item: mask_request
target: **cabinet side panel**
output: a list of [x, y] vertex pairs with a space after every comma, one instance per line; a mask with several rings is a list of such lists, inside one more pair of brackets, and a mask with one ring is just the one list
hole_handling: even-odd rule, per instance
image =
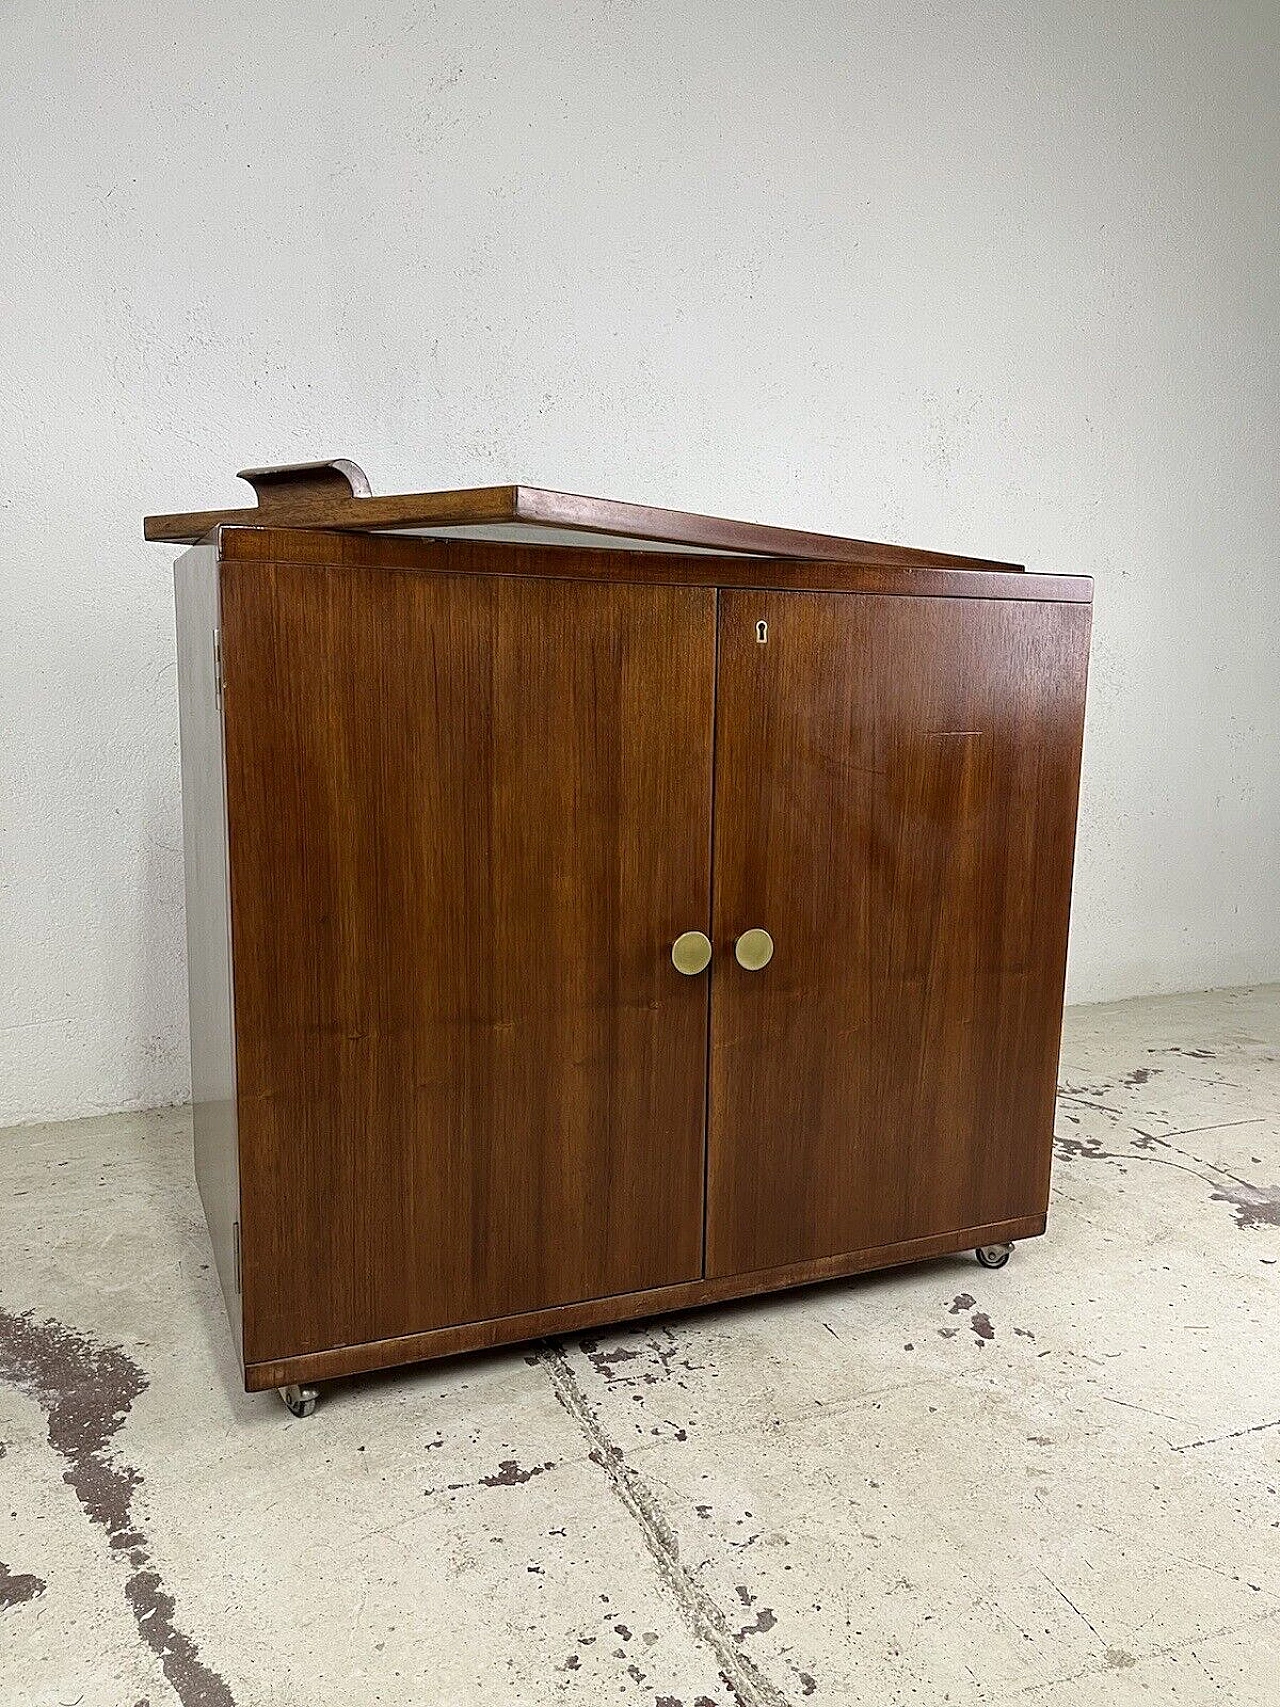
[[184, 554], [175, 565], [182, 796], [195, 1172], [238, 1353], [242, 1353], [241, 1301], [237, 1283], [239, 1191], [229, 924], [227, 827], [222, 719], [214, 638], [219, 626], [219, 565], [216, 545], [203, 543]]

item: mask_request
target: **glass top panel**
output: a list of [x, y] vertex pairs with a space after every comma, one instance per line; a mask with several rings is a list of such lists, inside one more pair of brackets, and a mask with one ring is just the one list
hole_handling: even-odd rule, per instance
[[763, 554], [737, 552], [722, 548], [706, 548], [623, 535], [609, 534], [516, 522], [505, 523], [473, 524], [445, 527], [394, 527], [375, 531], [422, 538], [471, 539], [502, 543], [561, 546], [635, 551], [639, 550], [690, 555], [758, 557]]

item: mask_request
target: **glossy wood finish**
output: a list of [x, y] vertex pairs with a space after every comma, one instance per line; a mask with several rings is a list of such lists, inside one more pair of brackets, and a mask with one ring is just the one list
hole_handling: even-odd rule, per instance
[[309, 1383], [441, 1357], [726, 1302], [966, 1251], [981, 1245], [1028, 1239], [1044, 1232], [1043, 1216], [983, 1226], [785, 1267], [626, 1294], [366, 1344], [346, 1346], [304, 1356], [246, 1366], [245, 1388], [260, 1391], [293, 1383]]
[[715, 594], [702, 590], [322, 565], [334, 536], [312, 535], [309, 563], [223, 561], [222, 605], [240, 1118], [246, 1361], [250, 1364], [694, 1279], [701, 1266], [707, 979], [677, 974], [669, 955], [677, 934], [708, 927]]
[[185, 553], [174, 565], [179, 701], [194, 1154], [195, 1173], [207, 1219], [215, 1262], [238, 1348], [242, 1337], [241, 1301], [237, 1274], [236, 1229], [239, 1216], [239, 1177], [229, 927], [228, 864], [222, 718], [215, 674], [215, 632], [219, 626], [219, 569], [215, 547], [204, 544]]
[[[252, 471], [270, 525], [224, 527], [177, 566], [198, 1175], [234, 1327], [241, 1328], [233, 1227], [243, 1222], [243, 1359], [249, 1388], [312, 1380], [708, 1303], [1040, 1233], [1044, 1225], [1091, 589], [1086, 579], [901, 562], [512, 545], [275, 525], [359, 485], [359, 470]], [[683, 978], [670, 963], [671, 942], [684, 930], [707, 930], [716, 947], [709, 971]], [[772, 933], [774, 958], [756, 973], [735, 963], [733, 939], [753, 926]], [[211, 632], [221, 625], [225, 676], [226, 795]]]
[[[1070, 604], [725, 591], [720, 596], [715, 828], [713, 1004], [710, 1073], [707, 1275], [723, 1276], [1044, 1214], [1047, 1203], [1089, 624], [1088, 608]], [[776, 951], [763, 971], [744, 971], [731, 954], [734, 938], [751, 926], [770, 930]]]
[[261, 507], [198, 511], [145, 517], [144, 536], [151, 540], [177, 542], [195, 541], [220, 525], [262, 521], [302, 528], [365, 531], [523, 524], [528, 526], [709, 550], [898, 567], [972, 568], [1002, 572], [1019, 572], [1018, 565], [560, 492], [518, 484], [381, 497], [369, 496], [367, 479], [357, 465], [343, 458], [329, 462], [245, 471], [242, 477], [252, 482]]
[[861, 592], [887, 595], [1090, 603], [1093, 593], [1089, 577], [845, 563], [818, 560], [656, 553], [604, 548], [501, 544], [472, 540], [441, 540], [389, 535], [346, 533], [292, 528], [227, 526], [218, 530], [219, 549], [223, 559], [250, 562], [318, 562], [370, 568], [419, 567], [440, 573], [529, 576], [637, 584]]
[[247, 482], [254, 490], [259, 512], [270, 512], [277, 503], [292, 504], [299, 500], [344, 500], [372, 496], [368, 478], [360, 467], [346, 458], [327, 461], [246, 469], [238, 472], [238, 478]]
[[287, 484], [272, 496], [269, 510], [248, 506], [149, 516], [144, 519], [144, 536], [147, 540], [175, 543], [193, 542], [222, 525], [251, 526], [266, 523], [271, 526], [317, 530], [371, 531], [420, 526], [467, 526], [487, 523], [502, 524], [515, 520], [517, 487], [509, 485], [394, 497], [364, 497], [333, 492], [321, 494], [306, 489], [290, 491]]

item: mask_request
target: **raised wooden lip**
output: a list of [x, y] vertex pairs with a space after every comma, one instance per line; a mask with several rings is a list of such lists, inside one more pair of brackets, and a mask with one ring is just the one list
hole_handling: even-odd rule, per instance
[[530, 526], [617, 537], [623, 550], [626, 538], [728, 553], [850, 563], [1021, 572], [1024, 565], [731, 519], [515, 484], [378, 497], [359, 495], [357, 488], [368, 483], [357, 465], [341, 458], [332, 462], [245, 471], [259, 497], [258, 506], [149, 516], [144, 519], [145, 539], [176, 544], [195, 543], [221, 524], [296, 527], [366, 532], [419, 528], [455, 528], [522, 523]]

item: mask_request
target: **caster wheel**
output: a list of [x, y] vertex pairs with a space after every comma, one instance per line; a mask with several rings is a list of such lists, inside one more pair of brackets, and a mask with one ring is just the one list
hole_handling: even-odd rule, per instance
[[988, 1269], [1000, 1269], [1008, 1263], [1013, 1250], [1012, 1244], [997, 1244], [979, 1247], [975, 1251], [975, 1257], [980, 1265]]
[[279, 1389], [280, 1394], [289, 1412], [295, 1417], [304, 1418], [311, 1416], [316, 1407], [318, 1392], [314, 1386], [290, 1385]]

